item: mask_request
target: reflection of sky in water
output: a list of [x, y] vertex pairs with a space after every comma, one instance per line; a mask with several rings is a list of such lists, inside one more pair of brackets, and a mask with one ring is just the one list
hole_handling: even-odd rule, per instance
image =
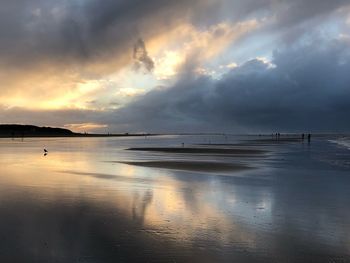
[[[158, 138], [107, 138], [25, 139], [24, 142], [5, 139], [0, 140], [1, 189], [0, 196], [1, 200], [0, 209], [7, 212], [6, 204], [34, 203], [37, 209], [51, 209], [61, 202], [66, 207], [78, 207], [84, 202], [108, 211], [111, 221], [108, 226], [112, 229], [113, 222], [112, 218], [117, 215], [133, 223], [132, 227], [125, 226], [126, 231], [138, 231], [133, 237], [133, 241], [145, 235], [152, 240], [166, 240], [179, 246], [195, 256], [210, 254], [216, 259], [232, 259], [241, 253], [249, 253], [244, 258], [262, 261], [274, 258], [294, 258], [305, 254], [323, 256], [350, 255], [350, 213], [346, 206], [350, 196], [350, 179], [344, 176], [347, 172], [326, 166], [312, 170], [302, 163], [312, 153], [311, 149], [298, 146], [285, 146], [279, 155], [273, 155], [266, 158], [244, 158], [243, 163], [254, 162], [254, 166], [263, 168], [242, 172], [220, 174], [178, 171], [137, 167], [118, 163], [115, 161], [161, 159], [213, 159], [209, 156], [173, 154], [175, 156], [153, 153], [123, 151], [131, 146], [169, 145], [180, 146], [182, 141], [186, 143], [201, 143], [206, 140], [215, 141], [215, 137], [208, 138], [174, 137], [169, 136]], [[74, 224], [80, 227], [80, 221], [91, 216], [83, 214], [75, 219]], [[217, 141], [237, 142], [237, 138], [225, 138], [218, 136]], [[236, 162], [235, 158], [224, 156], [214, 160]], [[117, 240], [118, 232], [107, 233], [112, 240]], [[44, 157], [42, 151], [45, 146], [49, 151], [48, 156]], [[59, 219], [61, 224], [68, 220], [65, 214]], [[35, 209], [32, 216], [41, 214]], [[276, 168], [268, 167], [277, 163]]]

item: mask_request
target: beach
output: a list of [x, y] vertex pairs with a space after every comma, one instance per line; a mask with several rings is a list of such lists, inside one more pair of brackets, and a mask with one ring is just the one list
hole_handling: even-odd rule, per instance
[[[350, 211], [347, 204], [350, 199], [350, 151], [347, 137], [329, 135], [312, 137], [311, 142], [301, 140], [298, 135], [282, 136], [279, 140], [269, 136], [203, 135], [169, 135], [152, 137], [48, 138], [0, 139], [0, 235], [3, 241], [0, 247], [0, 262], [7, 262], [346, 262], [350, 262]], [[49, 151], [44, 157], [43, 148]]]

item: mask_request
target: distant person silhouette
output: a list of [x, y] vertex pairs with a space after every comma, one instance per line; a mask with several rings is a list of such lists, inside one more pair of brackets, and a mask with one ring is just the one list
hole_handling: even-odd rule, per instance
[[302, 137], [301, 135], [303, 142], [305, 138], [305, 134], [303, 132]]
[[311, 134], [308, 134], [308, 141], [310, 144], [311, 140]]

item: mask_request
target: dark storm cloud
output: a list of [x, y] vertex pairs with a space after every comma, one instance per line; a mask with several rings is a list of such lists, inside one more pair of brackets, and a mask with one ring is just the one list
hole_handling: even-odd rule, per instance
[[140, 0], [106, 0], [102, 1], [94, 0], [85, 1], [51, 0], [3, 0], [0, 4], [0, 52], [2, 63], [6, 62], [7, 66], [13, 62], [16, 66], [34, 63], [38, 60], [47, 59], [62, 61], [62, 59], [85, 61], [89, 59], [93, 60], [108, 56], [112, 51], [122, 55], [129, 50], [131, 55], [131, 48], [137, 39], [142, 35], [147, 37], [167, 31], [173, 24], [185, 22], [193, 22], [199, 26], [206, 25], [212, 22], [220, 22], [230, 19], [235, 21], [244, 20], [250, 16], [261, 14], [277, 16], [276, 27], [285, 26], [291, 26], [324, 13], [329, 13], [345, 4], [349, 4], [347, 0], [311, 0], [307, 1], [265, 0], [260, 1], [254, 0], [239, 1], [235, 0], [179, 0], [175, 1], [153, 0], [146, 1]]
[[149, 72], [153, 70], [154, 66], [154, 64], [153, 60], [149, 57], [144, 41], [140, 38], [141, 39], [138, 39], [134, 46], [133, 55], [133, 57], [135, 61], [135, 68], [138, 69], [143, 66]]
[[331, 42], [318, 42], [318, 46], [313, 45], [275, 52], [273, 62], [275, 66], [268, 65], [259, 60], [251, 60], [228, 73], [220, 80], [214, 80], [208, 77], [191, 78], [180, 79], [177, 84], [170, 88], [165, 88], [152, 91], [118, 112], [116, 122], [121, 127], [129, 127], [134, 130], [161, 131], [171, 130], [176, 131], [270, 131], [278, 130], [293, 131], [350, 131], [350, 125], [348, 119], [350, 115], [350, 60], [349, 43], [338, 41]]
[[17, 66], [29, 63], [34, 63], [38, 60], [51, 59], [57, 60], [80, 61], [85, 62], [87, 58], [93, 60], [110, 55], [112, 51], [121, 55], [127, 53], [132, 57], [132, 46], [142, 33], [148, 36], [159, 33], [160, 28], [169, 26], [188, 17], [191, 10], [204, 5], [206, 1], [193, 0], [165, 1], [155, 0], [145, 1], [109, 0], [99, 1], [95, 0], [85, 1], [69, 1], [61, 0], [57, 1], [49, 0], [5, 0], [0, 2], [0, 54], [3, 62], [12, 63]]

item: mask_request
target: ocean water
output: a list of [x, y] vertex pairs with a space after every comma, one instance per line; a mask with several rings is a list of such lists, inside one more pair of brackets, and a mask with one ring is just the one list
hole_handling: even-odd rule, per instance
[[[0, 247], [0, 262], [350, 262], [350, 151], [344, 144], [327, 137], [313, 138], [310, 144], [306, 142], [256, 143], [262, 138], [252, 136], [204, 135], [200, 136], [167, 136], [124, 138], [48, 138], [0, 139], [0, 236], [3, 241]], [[121, 162], [174, 161], [198, 161], [237, 164], [249, 166], [248, 170], [215, 172], [176, 170], [128, 165]], [[131, 147], [182, 147], [182, 143], [187, 147], [224, 147], [266, 150], [265, 154], [254, 156], [172, 153], [133, 151], [125, 150]], [[44, 156], [43, 148], [49, 149], [48, 155]]]

